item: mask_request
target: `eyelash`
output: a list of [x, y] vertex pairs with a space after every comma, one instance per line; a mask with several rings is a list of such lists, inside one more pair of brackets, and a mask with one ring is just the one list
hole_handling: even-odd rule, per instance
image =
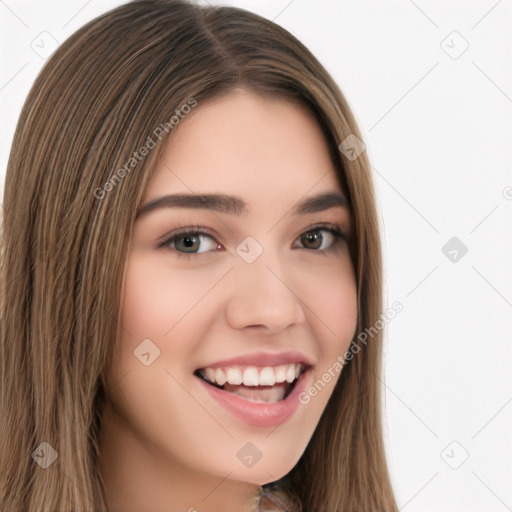
[[[209, 237], [218, 245], [222, 245], [216, 240], [215, 236], [207, 229], [201, 226], [191, 226], [178, 229], [173, 232], [157, 244], [157, 248], [173, 250], [178, 257], [183, 257], [189, 259], [194, 256], [205, 253], [183, 252], [170, 247], [169, 244], [178, 241], [188, 235], [204, 235]], [[331, 246], [326, 249], [309, 249], [305, 247], [298, 248], [323, 253], [327, 253], [335, 250], [341, 241], [347, 241], [348, 237], [336, 224], [320, 223], [309, 228], [300, 234], [297, 240], [302, 236], [306, 234], [318, 231], [326, 231], [333, 235], [334, 240]]]

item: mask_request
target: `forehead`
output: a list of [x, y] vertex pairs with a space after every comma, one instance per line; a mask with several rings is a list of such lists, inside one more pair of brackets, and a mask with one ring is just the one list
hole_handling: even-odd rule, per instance
[[173, 131], [147, 190], [146, 199], [150, 200], [162, 192], [229, 192], [246, 195], [253, 198], [264, 196], [269, 200], [284, 193], [304, 195], [310, 191], [340, 190], [334, 166], [329, 153], [327, 142], [318, 123], [306, 108], [288, 100], [264, 97], [245, 90], [238, 90], [224, 97], [198, 104], [194, 110], [183, 118]]

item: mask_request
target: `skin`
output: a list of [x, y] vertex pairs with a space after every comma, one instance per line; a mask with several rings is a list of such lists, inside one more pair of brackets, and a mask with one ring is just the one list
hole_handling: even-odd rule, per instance
[[[314, 231], [324, 237], [319, 248], [305, 248], [303, 234], [319, 223], [330, 223], [347, 233], [350, 228], [350, 211], [341, 205], [311, 214], [291, 215], [291, 209], [299, 200], [325, 192], [341, 192], [325, 140], [317, 123], [303, 107], [281, 99], [264, 98], [246, 90], [238, 90], [225, 97], [199, 104], [175, 129], [146, 192], [143, 204], [166, 194], [221, 193], [239, 196], [247, 203], [247, 213], [237, 215], [200, 208], [167, 207], [154, 210], [139, 217], [135, 223], [127, 261], [121, 313], [122, 333], [116, 344], [117, 356], [110, 373], [100, 446], [100, 464], [109, 503], [114, 512], [167, 511], [232, 512], [251, 511], [259, 485], [281, 478], [294, 467], [309, 441], [339, 377], [339, 372], [318, 394], [275, 429], [248, 425], [216, 403], [193, 373], [197, 369], [226, 358], [260, 351], [275, 352], [294, 348], [311, 357], [315, 364], [308, 386], [318, 379], [347, 349], [356, 329], [357, 307], [355, 278], [347, 244], [342, 238], [327, 250], [331, 239], [326, 231]], [[180, 242], [158, 249], [158, 242], [178, 228], [203, 225], [215, 239], [203, 238], [198, 254], [179, 253]], [[237, 254], [236, 247], [249, 235], [263, 248], [263, 253], [250, 265]], [[160, 356], [146, 367], [133, 353], [144, 339], [149, 339], [160, 349]], [[249, 441], [262, 453], [260, 461], [248, 469], [235, 455]]]

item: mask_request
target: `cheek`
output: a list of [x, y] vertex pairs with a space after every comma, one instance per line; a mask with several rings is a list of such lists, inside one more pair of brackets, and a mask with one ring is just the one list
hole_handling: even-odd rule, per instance
[[[205, 319], [208, 315], [201, 300], [212, 286], [212, 276], [204, 275], [192, 280], [187, 272], [174, 270], [170, 271], [165, 259], [149, 260], [142, 255], [131, 253], [126, 275], [121, 313], [121, 322], [120, 337], [117, 341], [115, 361], [111, 383], [116, 383], [129, 374], [130, 381], [138, 381], [141, 389], [154, 387], [160, 389], [161, 383], [157, 386], [154, 379], [164, 377], [165, 382], [170, 380], [165, 368], [174, 373], [179, 369], [177, 377], [181, 379], [186, 372], [188, 361], [195, 348], [197, 335], [201, 330], [201, 318]], [[128, 402], [139, 403], [138, 389], [132, 395], [128, 393]], [[196, 321], [192, 330], [190, 322], [192, 318]]]
[[351, 341], [357, 326], [357, 292], [354, 274], [349, 260], [345, 259], [340, 265], [333, 265], [319, 269], [313, 273], [309, 272], [310, 279], [297, 279], [300, 290], [300, 297], [303, 302], [309, 325], [315, 330], [314, 334], [323, 357], [336, 355], [344, 351]]
[[357, 328], [357, 289], [352, 266], [346, 259], [343, 264], [315, 274], [315, 279], [309, 280], [307, 285], [303, 286], [301, 295], [304, 299], [309, 324], [317, 343], [319, 354], [318, 363], [314, 369], [310, 386], [302, 397], [302, 403], [315, 413], [310, 416], [318, 419], [325, 407], [343, 370], [343, 366], [340, 362], [350, 346]]
[[222, 276], [226, 269], [220, 268], [215, 269], [199, 268], [194, 269], [193, 277], [190, 270], [177, 268], [167, 264], [165, 258], [155, 258], [154, 262], [135, 254], [130, 257], [130, 261], [127, 271], [121, 318], [122, 325], [133, 341], [148, 338], [168, 340], [182, 321], [191, 315], [196, 315], [204, 309], [206, 305], [202, 301], [209, 291]]
[[324, 324], [324, 331], [327, 331], [326, 336], [322, 337], [323, 340], [331, 339], [338, 348], [345, 345], [352, 337], [356, 328], [357, 320], [357, 295], [355, 284], [352, 279], [347, 279], [342, 282], [341, 286], [334, 286], [326, 283], [323, 293], [319, 292], [313, 297], [319, 306], [319, 316]]

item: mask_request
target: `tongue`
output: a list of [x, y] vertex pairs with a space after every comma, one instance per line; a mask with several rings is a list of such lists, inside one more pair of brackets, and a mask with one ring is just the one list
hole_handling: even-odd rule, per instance
[[276, 384], [273, 386], [256, 386], [234, 385], [226, 383], [222, 388], [226, 391], [235, 394], [243, 398], [251, 401], [264, 403], [275, 402], [283, 400], [286, 392], [290, 384], [286, 382]]

